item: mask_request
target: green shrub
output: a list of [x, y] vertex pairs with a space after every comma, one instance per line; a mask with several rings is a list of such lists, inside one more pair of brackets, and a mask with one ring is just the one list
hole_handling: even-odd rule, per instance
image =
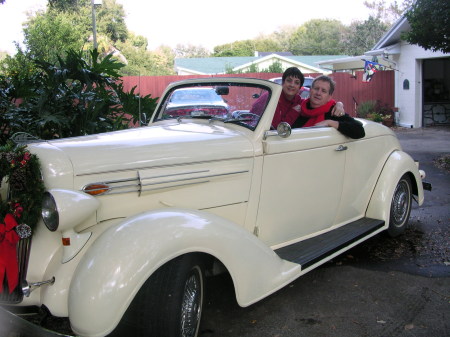
[[382, 122], [393, 118], [393, 109], [386, 104], [382, 104], [380, 100], [371, 100], [363, 102], [358, 106], [357, 111], [357, 117], [363, 118], [377, 122], [381, 123]]
[[38, 60], [33, 60], [38, 70], [34, 72], [7, 76], [0, 76], [0, 144], [4, 144], [11, 135], [17, 132], [24, 132], [41, 139], [48, 139], [70, 137], [124, 129], [139, 121], [139, 106], [149, 119], [156, 108], [156, 99], [149, 96], [140, 97], [134, 93], [135, 88], [125, 94], [118, 70], [124, 65], [114, 60], [110, 54], [104, 58], [100, 58], [96, 49], [87, 54], [82, 51], [68, 51], [64, 59], [58, 57], [58, 62], [54, 64]]
[[359, 104], [357, 108], [357, 115], [358, 117], [367, 119], [369, 115], [375, 113], [376, 111], [377, 102], [373, 100], [369, 100], [371, 101], [366, 101]]

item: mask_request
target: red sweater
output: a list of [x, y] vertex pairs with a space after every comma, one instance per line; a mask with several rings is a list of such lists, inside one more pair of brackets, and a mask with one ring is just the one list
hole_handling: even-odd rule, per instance
[[[301, 115], [294, 109], [297, 105], [301, 105], [304, 100], [299, 94], [295, 95], [292, 101], [288, 100], [283, 92], [282, 92], [279, 99], [273, 118], [271, 125], [275, 130], [280, 122], [286, 122], [292, 125], [297, 119]], [[263, 112], [268, 99], [268, 91], [267, 93], [262, 94], [253, 105], [250, 111], [251, 112], [260, 116]]]
[[294, 96], [293, 100], [291, 101], [288, 100], [283, 92], [282, 92], [279, 99], [273, 118], [272, 122], [272, 126], [275, 130], [280, 122], [286, 122], [291, 125], [295, 122], [300, 115], [299, 112], [294, 109], [297, 105], [301, 105], [304, 99], [298, 94]]

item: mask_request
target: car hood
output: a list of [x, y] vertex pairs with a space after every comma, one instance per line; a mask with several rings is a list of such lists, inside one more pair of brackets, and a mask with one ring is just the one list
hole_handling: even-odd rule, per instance
[[188, 163], [248, 157], [253, 156], [253, 146], [249, 139], [242, 133], [219, 125], [183, 122], [163, 125], [158, 125], [80, 137], [56, 140], [30, 145], [31, 151], [38, 154], [42, 165], [52, 166], [60, 168], [70, 166], [66, 163], [71, 162], [74, 175], [92, 174], [122, 170], [140, 169], [161, 166], [178, 165]]

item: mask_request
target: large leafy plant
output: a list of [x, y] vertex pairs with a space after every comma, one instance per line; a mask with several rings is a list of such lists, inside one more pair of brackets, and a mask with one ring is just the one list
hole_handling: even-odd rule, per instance
[[149, 118], [155, 109], [157, 100], [149, 95], [141, 97], [134, 92], [135, 88], [125, 93], [118, 71], [124, 66], [109, 55], [101, 58], [96, 49], [89, 52], [69, 50], [64, 58], [59, 57], [56, 64], [38, 60], [32, 60], [37, 70], [25, 74], [12, 74], [0, 77], [0, 143], [4, 143], [15, 132], [26, 132], [40, 139], [48, 139], [68, 137], [99, 133], [127, 128], [139, 122], [139, 107]]

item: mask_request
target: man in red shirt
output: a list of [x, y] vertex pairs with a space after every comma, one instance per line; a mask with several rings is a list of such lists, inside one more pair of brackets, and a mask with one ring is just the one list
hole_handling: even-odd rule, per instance
[[355, 139], [363, 138], [365, 135], [365, 131], [361, 122], [358, 121], [346, 114], [338, 115], [331, 113], [335, 102], [331, 99], [335, 88], [335, 83], [332, 78], [323, 75], [314, 79], [311, 88], [310, 97], [301, 103], [301, 107], [300, 116], [292, 126], [293, 128], [304, 127], [317, 126], [332, 127], [348, 137]]

